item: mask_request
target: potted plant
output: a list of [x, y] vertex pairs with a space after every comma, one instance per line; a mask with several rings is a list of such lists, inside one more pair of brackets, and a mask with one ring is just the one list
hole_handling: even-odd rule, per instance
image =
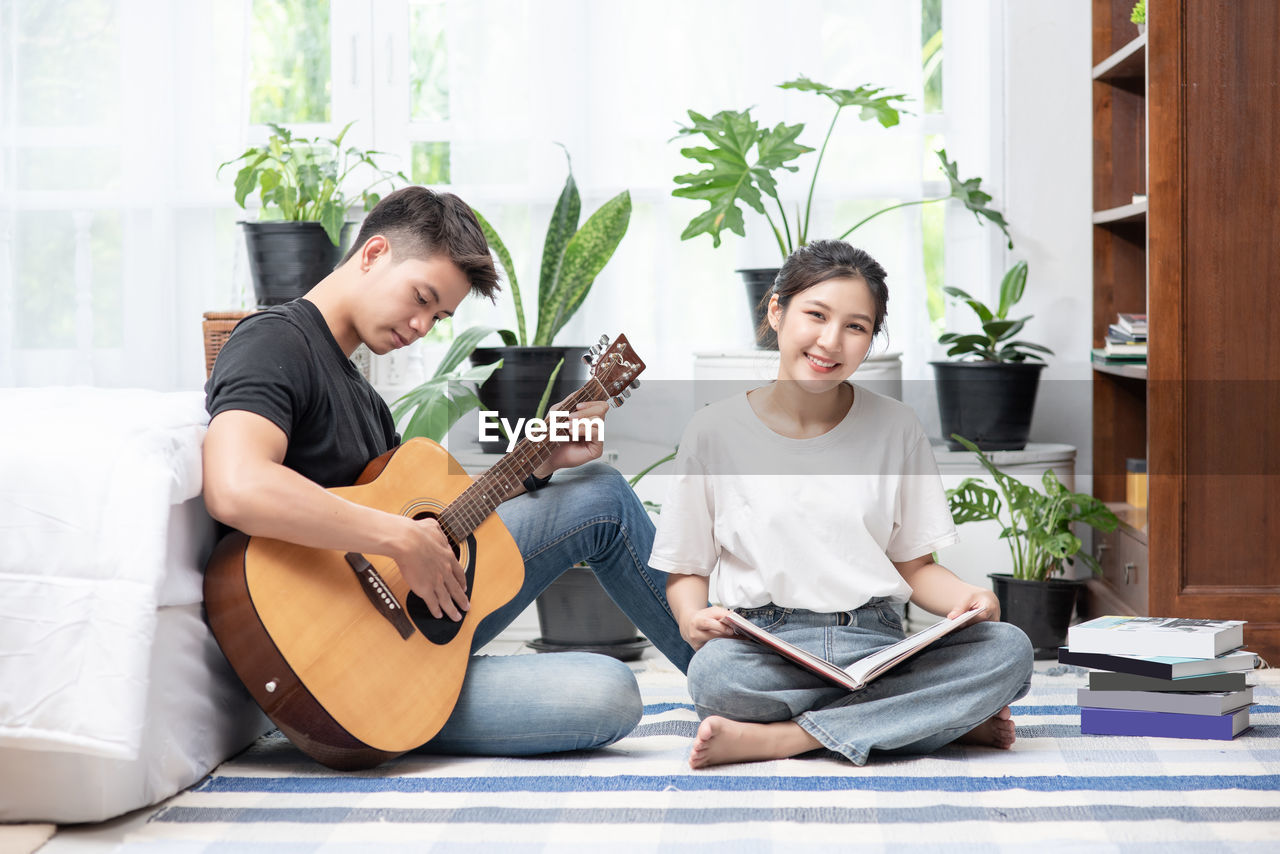
[[[474, 211], [487, 239], [510, 283], [516, 314], [516, 331], [502, 330], [503, 346], [476, 348], [471, 356], [472, 364], [481, 365], [502, 361], [502, 367], [480, 386], [480, 398], [488, 408], [510, 419], [533, 417], [541, 394], [559, 365], [563, 365], [551, 393], [551, 401], [563, 399], [588, 379], [581, 361], [587, 347], [554, 345], [555, 337], [581, 306], [597, 277], [612, 256], [628, 228], [631, 211], [630, 193], [625, 190], [606, 202], [579, 227], [581, 200], [569, 161], [568, 177], [553, 211], [544, 243], [536, 301], [537, 318], [533, 336], [528, 335], [522, 296], [511, 255], [494, 228], [479, 211]], [[481, 442], [486, 453], [502, 453], [505, 449], [504, 441]]]
[[[877, 120], [886, 129], [899, 123], [906, 95], [885, 93], [883, 88], [865, 85], [852, 89], [837, 89], [802, 77], [779, 85], [782, 89], [811, 92], [829, 98], [836, 107], [816, 160], [803, 207], [796, 203], [794, 224], [787, 216], [787, 207], [777, 193], [778, 170], [799, 171], [790, 161], [815, 150], [797, 141], [805, 125], [780, 123], [772, 128], [760, 127], [750, 110], [722, 111], [708, 117], [689, 109], [690, 124], [679, 128], [676, 138], [702, 135], [710, 145], [680, 149], [682, 155], [707, 166], [705, 170], [676, 176], [674, 196], [708, 202], [709, 209], [690, 220], [680, 237], [684, 241], [706, 232], [718, 248], [724, 228], [745, 237], [743, 212], [738, 203], [744, 203], [766, 218], [783, 260], [795, 249], [808, 244], [814, 193], [825, 153], [842, 110], [856, 106], [863, 121]], [[987, 206], [992, 197], [981, 190], [979, 177], [961, 181], [956, 161], [948, 161], [944, 148], [935, 152], [951, 188], [947, 195], [895, 204], [876, 211], [849, 227], [837, 238], [843, 240], [874, 217], [899, 208], [957, 199], [981, 221], [986, 217], [1010, 237], [1003, 215]], [[764, 311], [763, 298], [777, 273], [777, 267], [742, 270], [757, 328]], [[756, 342], [760, 347], [777, 347], [771, 336]], [[777, 220], [765, 203], [772, 200]]]
[[[353, 123], [348, 123], [335, 138], [302, 138], [278, 124], [269, 124], [272, 133], [264, 145], [249, 147], [243, 154], [218, 166], [218, 174], [230, 164], [243, 163], [235, 177], [235, 201], [242, 209], [256, 190], [261, 204], [258, 221], [242, 221], [257, 304], [262, 307], [285, 303], [302, 295], [332, 271], [342, 257], [342, 248], [348, 232], [347, 211], [358, 195], [367, 213], [381, 198], [375, 190], [385, 184], [392, 188], [397, 179], [409, 184], [408, 176], [380, 168], [373, 157], [383, 153], [344, 145], [344, 138]], [[367, 179], [358, 192], [347, 188], [361, 173]]]
[[977, 445], [956, 433], [950, 437], [960, 446], [975, 453], [996, 484], [995, 490], [977, 478], [967, 478], [946, 494], [955, 524], [993, 519], [1004, 527], [1000, 537], [1006, 540], [1012, 557], [1013, 574], [990, 573], [1001, 610], [1001, 620], [1019, 626], [1028, 636], [1039, 657], [1056, 657], [1056, 649], [1064, 642], [1081, 581], [1054, 577], [1079, 558], [1097, 575], [1102, 571], [1096, 559], [1081, 550], [1082, 542], [1071, 530], [1072, 523], [1082, 523], [1104, 532], [1114, 531], [1120, 521], [1102, 502], [1086, 494], [1071, 492], [1059, 481], [1052, 469], [1044, 471], [1043, 492], [1001, 471]]
[[[529, 645], [535, 649], [546, 652], [555, 651], [582, 650], [598, 652], [624, 660], [633, 660], [641, 656], [650, 643], [638, 634], [638, 628], [601, 587], [590, 567], [585, 564], [578, 564], [568, 569], [545, 589], [535, 602], [541, 636]], [[644, 468], [627, 481], [634, 488], [646, 474], [675, 458], [674, 451]], [[660, 505], [647, 501], [643, 504], [651, 513], [660, 513]]]
[[[932, 361], [943, 436], [959, 434], [973, 439], [981, 450], [1020, 450], [1025, 447], [1034, 410], [1040, 372], [1045, 366], [1041, 353], [1053, 355], [1048, 348], [1016, 338], [1031, 316], [1013, 319], [1008, 316], [1025, 291], [1028, 269], [1027, 261], [1018, 261], [1002, 278], [998, 306], [993, 310], [960, 288], [946, 286], [945, 293], [962, 300], [979, 316], [981, 333], [961, 334], [948, 331], [939, 337], [938, 342], [948, 346], [949, 361]], [[954, 451], [963, 447], [952, 439], [946, 443]]]
[[1130, 19], [1138, 28], [1139, 35], [1144, 34], [1146, 29], [1146, 5], [1145, 0], [1137, 0], [1132, 9]]

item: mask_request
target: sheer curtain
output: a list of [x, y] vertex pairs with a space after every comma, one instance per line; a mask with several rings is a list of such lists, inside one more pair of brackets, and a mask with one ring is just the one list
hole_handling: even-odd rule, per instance
[[242, 137], [239, 93], [246, 61], [242, 10], [237, 4], [149, 0], [0, 0], [3, 82], [0, 98], [0, 175], [0, 385], [82, 384], [170, 389], [198, 387], [203, 377], [200, 324], [202, 311], [219, 304], [237, 265], [235, 216], [213, 174], [219, 151], [232, 149]]
[[[441, 6], [447, 52], [451, 188], [487, 215], [512, 250], [524, 289], [534, 290], [547, 219], [564, 180], [566, 145], [583, 195], [583, 217], [625, 188], [635, 205], [628, 235], [558, 343], [581, 343], [622, 330], [641, 343], [653, 378], [688, 379], [694, 351], [750, 346], [748, 307], [736, 267], [776, 265], [780, 259], [764, 218], [748, 210], [746, 238], [729, 234], [717, 250], [705, 235], [683, 242], [678, 235], [703, 204], [671, 197], [673, 175], [696, 170], [671, 139], [689, 108], [705, 113], [751, 106], [761, 124], [805, 122], [801, 142], [818, 148], [834, 108], [825, 98], [775, 87], [802, 74], [840, 88], [869, 83], [907, 94], [921, 113], [920, 3], [731, 0], [622, 2], [579, 0], [451, 0]], [[59, 384], [196, 388], [204, 381], [200, 313], [245, 305], [248, 272], [228, 175], [215, 180], [214, 169], [258, 134], [248, 117], [250, 3], [212, 0], [0, 0], [0, 193], [0, 385]], [[823, 165], [810, 238], [836, 235], [884, 203], [946, 193], [926, 147], [927, 135], [967, 136], [970, 150], [982, 150], [989, 127], [956, 116], [905, 116], [901, 127], [887, 130], [844, 111]], [[925, 307], [919, 212], [914, 206], [877, 219], [854, 235], [890, 271], [890, 349], [903, 352], [906, 377], [923, 375], [933, 340]], [[373, 73], [351, 98], [335, 72], [333, 124], [347, 122], [343, 102], [368, 119], [360, 143], [400, 153], [409, 149], [389, 111], [409, 108], [381, 95], [382, 75]], [[402, 0], [332, 0], [332, 27], [352, 20], [374, 32], [413, 3]], [[510, 298], [493, 307], [471, 302], [456, 322], [514, 323]], [[817, 153], [799, 159], [800, 172], [781, 183], [789, 207], [802, 202]], [[948, 243], [979, 227], [967, 215], [948, 217]], [[370, 58], [391, 81], [398, 55]], [[984, 63], [948, 37], [947, 55]], [[962, 175], [983, 174], [962, 160]]]

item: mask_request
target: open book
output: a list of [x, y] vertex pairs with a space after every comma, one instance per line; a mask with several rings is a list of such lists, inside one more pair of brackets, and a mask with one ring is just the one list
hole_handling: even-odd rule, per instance
[[952, 619], [944, 620], [858, 661], [843, 669], [790, 643], [763, 629], [736, 613], [730, 612], [721, 619], [739, 634], [768, 648], [797, 664], [851, 691], [858, 691], [876, 678], [942, 637], [974, 621], [986, 609], [979, 606]]

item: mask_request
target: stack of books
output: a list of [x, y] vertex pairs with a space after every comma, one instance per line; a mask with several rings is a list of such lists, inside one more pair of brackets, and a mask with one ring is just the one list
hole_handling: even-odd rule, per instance
[[1059, 662], [1095, 669], [1089, 676], [1089, 686], [1078, 690], [1082, 734], [1147, 736], [1230, 740], [1249, 727], [1253, 693], [1245, 674], [1259, 665], [1257, 654], [1242, 650], [1244, 622], [1197, 619], [1105, 616], [1069, 628], [1067, 647], [1059, 648]]
[[1145, 314], [1119, 313], [1115, 323], [1110, 324], [1103, 348], [1094, 354], [1107, 361], [1145, 362], [1147, 357], [1147, 318]]

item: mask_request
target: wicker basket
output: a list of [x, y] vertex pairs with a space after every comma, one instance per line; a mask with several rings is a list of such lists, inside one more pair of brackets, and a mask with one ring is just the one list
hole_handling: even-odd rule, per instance
[[245, 317], [253, 313], [253, 311], [234, 311], [230, 312], [204, 312], [203, 329], [206, 364], [206, 377], [211, 374], [217, 355], [238, 322]]

